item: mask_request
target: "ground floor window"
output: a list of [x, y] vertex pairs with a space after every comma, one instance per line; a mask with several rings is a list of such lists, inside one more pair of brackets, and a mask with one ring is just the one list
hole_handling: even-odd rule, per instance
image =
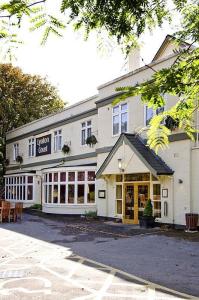
[[14, 176], [6, 176], [5, 179], [5, 196], [6, 200], [25, 201], [29, 201], [33, 200], [33, 190], [34, 180], [33, 175], [16, 175]]
[[162, 218], [161, 217], [161, 188], [160, 184], [156, 183], [158, 184], [153, 184], [153, 197], [152, 201], [153, 207], [153, 213], [154, 217]]
[[116, 187], [116, 214], [118, 215], [122, 215], [122, 186], [121, 184], [117, 184]]
[[62, 204], [77, 204], [81, 205], [86, 204], [95, 204], [95, 171], [91, 170], [86, 171], [78, 170], [69, 170], [71, 171], [50, 172], [44, 174], [43, 188], [44, 192], [43, 195], [45, 203]]

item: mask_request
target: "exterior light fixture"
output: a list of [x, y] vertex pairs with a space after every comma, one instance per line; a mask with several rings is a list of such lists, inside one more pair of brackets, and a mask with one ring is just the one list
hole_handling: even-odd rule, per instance
[[125, 171], [124, 170], [122, 166], [122, 159], [120, 158], [118, 158], [118, 167], [121, 172]]
[[182, 184], [183, 182], [182, 178], [181, 180], [180, 178], [178, 181], [179, 184]]

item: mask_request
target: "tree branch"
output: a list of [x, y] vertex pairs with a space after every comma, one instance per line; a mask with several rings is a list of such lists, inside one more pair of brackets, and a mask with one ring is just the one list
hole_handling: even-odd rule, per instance
[[[47, 2], [45, 1], [47, 0], [39, 0], [41, 1], [36, 1], [26, 6], [28, 8], [29, 8], [36, 5], [43, 3]], [[16, 14], [10, 14], [8, 15], [4, 15], [0, 16], [0, 18], [10, 18], [14, 15]]]

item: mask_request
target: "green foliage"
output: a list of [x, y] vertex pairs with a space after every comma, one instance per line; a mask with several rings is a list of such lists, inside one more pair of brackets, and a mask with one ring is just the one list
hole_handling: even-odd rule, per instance
[[35, 204], [29, 207], [32, 209], [40, 210], [41, 212], [42, 208], [42, 205], [37, 203], [38, 204]]
[[[19, 44], [17, 34], [25, 18], [31, 21], [31, 30], [43, 30], [42, 41], [42, 45], [46, 42], [50, 34], [61, 36], [63, 31], [69, 23], [72, 24], [75, 30], [83, 29], [87, 39], [90, 32], [94, 30], [100, 33], [106, 31], [111, 38], [115, 38], [119, 45], [123, 47], [126, 53], [130, 52], [131, 47], [137, 45], [137, 38], [148, 29], [152, 30], [157, 26], [161, 26], [166, 19], [172, 24], [172, 20], [179, 14], [181, 21], [181, 26], [179, 31], [175, 33], [177, 43], [184, 41], [190, 41], [190, 47], [188, 43], [186, 49], [176, 52], [178, 57], [170, 68], [157, 71], [153, 70], [154, 73], [151, 80], [132, 87], [125, 87], [117, 90], [124, 92], [118, 99], [118, 101], [124, 100], [128, 97], [140, 95], [142, 102], [155, 109], [164, 106], [165, 102], [165, 95], [168, 94], [179, 98], [178, 103], [168, 110], [160, 114], [152, 119], [148, 133], [148, 145], [157, 151], [169, 144], [169, 135], [172, 129], [167, 127], [164, 122], [170, 118], [177, 124], [179, 128], [185, 131], [192, 140], [194, 140], [195, 128], [194, 130], [193, 115], [198, 110], [199, 102], [199, 50], [191, 47], [194, 43], [199, 42], [199, 0], [193, 0], [154, 1], [144, 0], [102, 0], [98, 1], [86, 0], [62, 0], [61, 3], [57, 1], [57, 6], [61, 14], [59, 15], [49, 13], [47, 7], [51, 0], [30, 1], [32, 0], [6, 0], [0, 6], [0, 39], [9, 45], [7, 53], [11, 55], [13, 47]], [[6, 97], [7, 105], [11, 108], [13, 107], [12, 98]]]
[[56, 88], [49, 84], [45, 79], [38, 76], [32, 76], [28, 74], [24, 74], [20, 69], [9, 64], [1, 64], [0, 67], [0, 138], [0, 167], [1, 165], [0, 174], [0, 187], [3, 183], [3, 179], [2, 176], [4, 173], [6, 165], [5, 148], [5, 138], [6, 132], [20, 126], [52, 113], [59, 111], [64, 108], [64, 103], [58, 96]]
[[69, 146], [65, 144], [64, 146], [63, 144], [62, 150], [63, 154], [68, 154], [70, 151], [70, 147]]
[[85, 211], [84, 217], [85, 215], [86, 219], [88, 216], [88, 218], [97, 219], [97, 211]]
[[[39, 29], [43, 30], [42, 44], [45, 43], [48, 37], [51, 33], [61, 37], [63, 30], [67, 25], [71, 23], [75, 30], [84, 29], [85, 37], [87, 38], [90, 32], [94, 30], [100, 32], [105, 30], [110, 36], [115, 38], [119, 44], [124, 46], [126, 52], [137, 43], [136, 39], [147, 29], [151, 30], [156, 26], [161, 26], [164, 20], [171, 21], [172, 17], [169, 3], [165, 0], [161, 1], [135, 0], [102, 0], [98, 1], [88, 0], [67, 0], [57, 1], [57, 7], [59, 11], [58, 18], [56, 13], [52, 14], [47, 11], [51, 0], [42, 0], [38, 1], [24, 0], [8, 0], [0, 5], [0, 17], [3, 21], [6, 17], [12, 20], [12, 25], [20, 27], [24, 18], [27, 17], [30, 21], [32, 30]], [[186, 7], [188, 0], [173, 0], [173, 4], [176, 10], [180, 11]], [[5, 33], [9, 35], [9, 30]]]
[[146, 203], [146, 205], [144, 209], [143, 216], [151, 217], [152, 215], [153, 210], [152, 207], [151, 199], [148, 199]]
[[97, 139], [96, 139], [95, 135], [90, 135], [92, 136], [87, 137], [86, 142], [87, 145], [92, 146], [96, 144], [97, 143]]

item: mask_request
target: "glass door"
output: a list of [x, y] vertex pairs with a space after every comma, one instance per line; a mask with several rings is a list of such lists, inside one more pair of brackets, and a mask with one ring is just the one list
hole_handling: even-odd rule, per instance
[[138, 218], [140, 218], [143, 214], [144, 209], [146, 205], [146, 203], [149, 198], [149, 184], [138, 184]]
[[124, 185], [124, 193], [123, 204], [124, 202], [123, 211], [123, 223], [130, 224], [138, 224], [139, 222], [139, 217], [143, 215], [144, 207], [145, 209], [146, 202], [149, 198], [149, 184], [145, 183], [130, 183], [132, 184], [128, 184]]

